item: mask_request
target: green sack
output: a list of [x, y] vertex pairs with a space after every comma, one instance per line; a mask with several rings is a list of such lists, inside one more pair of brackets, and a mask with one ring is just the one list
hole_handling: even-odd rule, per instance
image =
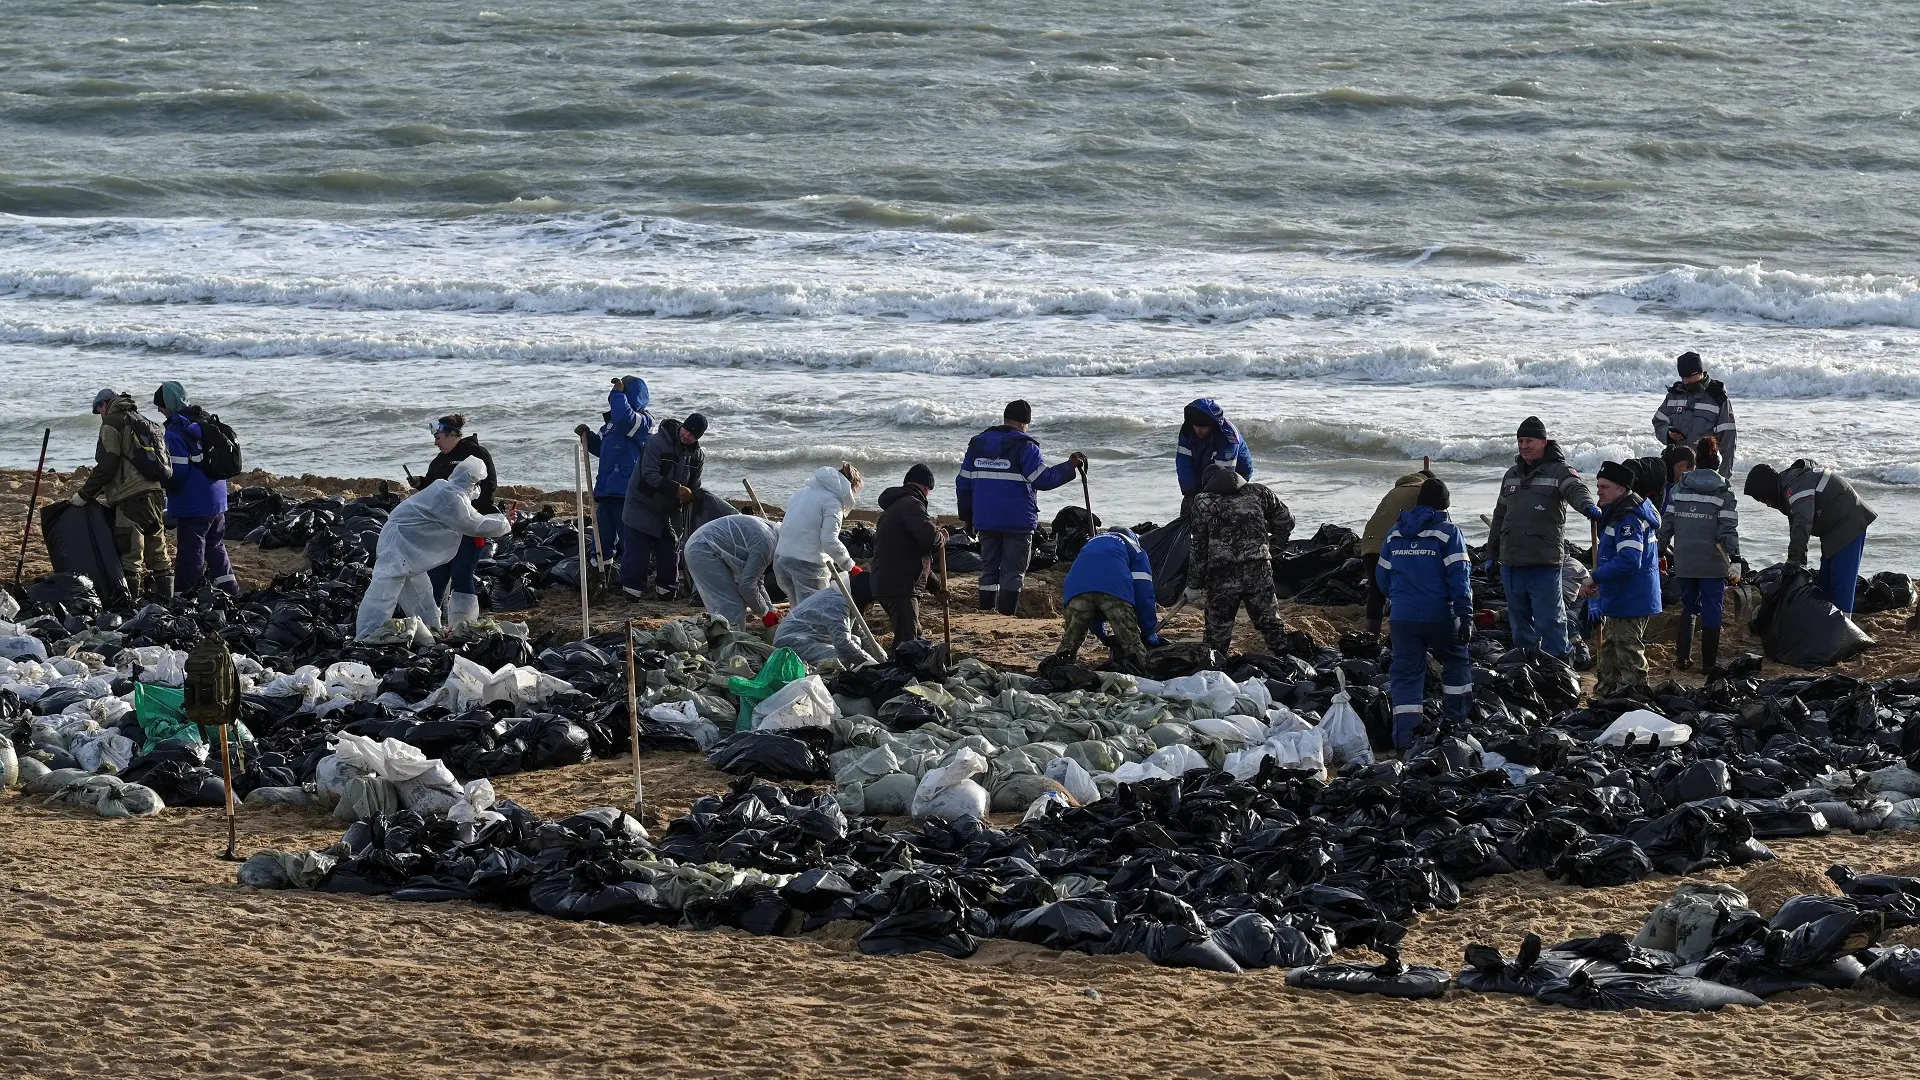
[[804, 661], [790, 649], [780, 648], [771, 654], [752, 680], [730, 677], [727, 686], [728, 691], [740, 700], [740, 708], [736, 723], [736, 731], [750, 730], [753, 711], [758, 704], [771, 697], [787, 684], [807, 677], [808, 671]]
[[[136, 682], [134, 689], [135, 715], [145, 735], [141, 753], [149, 752], [164, 741], [176, 740], [188, 743], [199, 743], [203, 741], [201, 729], [186, 718], [184, 707], [185, 692], [183, 688]], [[243, 724], [236, 722], [229, 727], [229, 739], [238, 742], [251, 741], [253, 737]]]

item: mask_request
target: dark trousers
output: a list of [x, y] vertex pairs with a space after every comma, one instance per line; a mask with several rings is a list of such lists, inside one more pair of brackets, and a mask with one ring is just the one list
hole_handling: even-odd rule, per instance
[[176, 592], [187, 593], [197, 590], [206, 576], [211, 575], [211, 585], [237, 595], [239, 590], [224, 543], [224, 513], [207, 516], [176, 518], [177, 541], [174, 571]]
[[877, 601], [887, 616], [892, 627], [892, 644], [894, 648], [907, 641], [918, 640], [921, 636], [919, 626], [919, 607], [916, 594], [876, 597]]
[[478, 594], [474, 571], [484, 547], [484, 538], [463, 537], [453, 559], [448, 563], [429, 571], [429, 579], [433, 587], [436, 602], [444, 602], [449, 591], [468, 594]]
[[1467, 645], [1458, 643], [1452, 622], [1417, 622], [1395, 619], [1390, 622], [1392, 658], [1389, 675], [1393, 712], [1395, 745], [1403, 750], [1410, 745], [1413, 733], [1423, 716], [1429, 653], [1441, 661], [1445, 709], [1448, 716], [1462, 719], [1467, 716], [1473, 699], [1473, 677]]
[[1723, 578], [1681, 578], [1679, 582], [1681, 593], [1683, 617], [1698, 616], [1702, 627], [1719, 630], [1723, 625], [1726, 583]]
[[981, 610], [993, 609], [1002, 615], [1013, 616], [1017, 610], [1019, 596], [1032, 555], [1033, 532], [1004, 532], [982, 531], [980, 535], [982, 565], [979, 589], [979, 606]]
[[637, 592], [645, 592], [651, 571], [657, 589], [670, 591], [677, 588], [679, 580], [679, 539], [670, 525], [663, 528], [660, 535], [655, 536], [627, 526], [622, 526], [623, 538], [620, 559], [620, 578], [623, 588]]
[[597, 535], [599, 553], [602, 559], [611, 559], [618, 555], [622, 547], [624, 496], [612, 496], [594, 498], [594, 530]]
[[1387, 598], [1380, 587], [1376, 572], [1379, 555], [1376, 553], [1363, 556], [1363, 569], [1366, 579], [1366, 590], [1364, 616], [1369, 623], [1376, 623], [1382, 620], [1385, 614]]

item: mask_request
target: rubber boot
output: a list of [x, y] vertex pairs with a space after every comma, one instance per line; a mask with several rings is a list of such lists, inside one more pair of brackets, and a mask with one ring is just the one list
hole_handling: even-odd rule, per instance
[[1684, 671], [1693, 669], [1692, 654], [1692, 642], [1696, 619], [1690, 616], [1684, 616], [1677, 620], [1675, 644], [1675, 668]]
[[146, 575], [145, 591], [148, 599], [163, 604], [171, 601], [174, 596], [174, 578], [171, 570], [163, 570]]
[[995, 606], [995, 600], [998, 594], [997, 590], [982, 588], [978, 594], [978, 611], [992, 611]]
[[479, 599], [477, 594], [454, 592], [450, 592], [446, 604], [447, 616], [446, 625], [450, 631], [457, 633], [479, 618]]
[[1721, 628], [1708, 627], [1701, 630], [1701, 656], [1703, 673], [1709, 682], [1722, 676], [1722, 672], [1717, 663], [1720, 644]]
[[1003, 586], [997, 595], [995, 607], [999, 614], [1010, 617], [1016, 615], [1020, 593], [1020, 590], [1009, 590]]
[[1365, 620], [1365, 632], [1369, 637], [1378, 638], [1382, 631], [1383, 624], [1383, 620], [1378, 618], [1369, 618]]

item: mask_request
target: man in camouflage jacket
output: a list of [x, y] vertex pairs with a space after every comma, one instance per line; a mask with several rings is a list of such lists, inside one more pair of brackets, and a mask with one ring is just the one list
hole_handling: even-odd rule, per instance
[[1224, 656], [1231, 651], [1234, 620], [1242, 605], [1272, 653], [1284, 653], [1286, 626], [1277, 612], [1273, 576], [1273, 551], [1288, 542], [1294, 522], [1286, 506], [1265, 486], [1246, 482], [1235, 470], [1214, 465], [1204, 471], [1201, 490], [1193, 498], [1187, 599], [1194, 600], [1205, 590], [1205, 644]]

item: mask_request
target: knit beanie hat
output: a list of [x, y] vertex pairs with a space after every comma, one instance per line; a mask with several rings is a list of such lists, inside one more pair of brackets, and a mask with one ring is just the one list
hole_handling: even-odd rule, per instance
[[1445, 512], [1450, 506], [1450, 492], [1445, 483], [1436, 477], [1426, 479], [1421, 487], [1418, 498], [1418, 505]]
[[1003, 410], [1003, 423], [1031, 423], [1031, 408], [1028, 402], [1023, 399], [1017, 399], [1008, 403]]
[[1547, 431], [1542, 420], [1536, 416], [1529, 416], [1520, 424], [1516, 434], [1516, 438], [1530, 438], [1544, 440], [1548, 438]]
[[931, 490], [935, 485], [934, 477], [930, 468], [925, 463], [917, 463], [908, 470], [904, 479], [904, 483], [915, 485]]
[[1624, 488], [1633, 489], [1635, 477], [1633, 471], [1623, 464], [1619, 462], [1609, 460], [1603, 463], [1597, 475]]
[[696, 412], [688, 415], [682, 422], [682, 428], [692, 434], [696, 440], [703, 436], [708, 427], [708, 420], [703, 414]]
[[1704, 372], [1704, 364], [1699, 354], [1693, 351], [1688, 351], [1679, 355], [1676, 362], [1679, 376], [1683, 379]]

